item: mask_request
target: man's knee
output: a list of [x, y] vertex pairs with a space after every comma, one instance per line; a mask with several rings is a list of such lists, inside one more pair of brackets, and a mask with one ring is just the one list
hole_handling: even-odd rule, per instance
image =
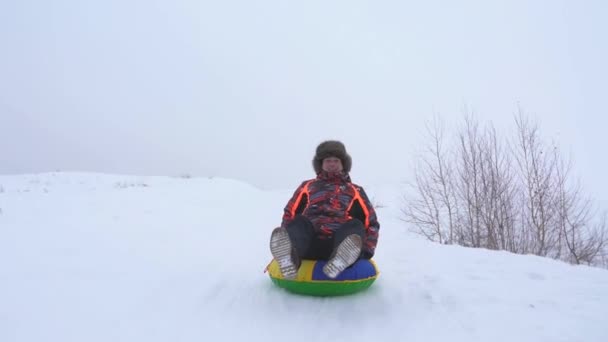
[[344, 223], [340, 229], [343, 230], [346, 235], [355, 234], [357, 234], [363, 237], [365, 233], [365, 227], [363, 223], [363, 222], [358, 219], [352, 219]]
[[314, 229], [312, 223], [308, 218], [302, 215], [298, 215], [285, 227], [290, 235], [299, 235], [303, 234], [308, 235], [315, 230]]

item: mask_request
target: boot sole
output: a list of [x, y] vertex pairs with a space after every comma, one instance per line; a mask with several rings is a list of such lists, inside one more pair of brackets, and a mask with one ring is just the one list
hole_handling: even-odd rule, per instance
[[342, 272], [356, 261], [360, 256], [362, 248], [362, 238], [358, 235], [350, 235], [343, 240], [337, 248], [335, 255], [329, 260], [323, 268], [323, 272], [330, 278], [334, 279]]
[[298, 271], [292, 259], [291, 252], [292, 254], [292, 244], [287, 231], [283, 228], [279, 227], [274, 229], [271, 235], [270, 246], [271, 253], [278, 264], [283, 278], [290, 280], [295, 280]]

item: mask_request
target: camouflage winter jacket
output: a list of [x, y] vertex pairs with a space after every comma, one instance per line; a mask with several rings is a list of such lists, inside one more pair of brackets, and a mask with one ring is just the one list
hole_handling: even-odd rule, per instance
[[331, 236], [340, 225], [354, 218], [358, 219], [364, 224], [366, 231], [363, 248], [363, 255], [370, 259], [374, 254], [377, 242], [379, 230], [379, 225], [375, 211], [362, 187], [356, 185], [352, 183], [348, 174], [329, 174], [323, 171], [314, 179], [305, 181], [298, 187], [286, 206], [284, 212], [282, 226], [287, 226], [297, 215], [301, 214], [309, 219], [321, 236]]

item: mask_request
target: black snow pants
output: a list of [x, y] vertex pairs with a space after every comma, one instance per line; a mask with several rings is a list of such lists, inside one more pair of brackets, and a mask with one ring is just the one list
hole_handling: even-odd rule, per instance
[[334, 232], [333, 236], [326, 236], [321, 233], [316, 231], [311, 221], [303, 215], [297, 215], [291, 223], [287, 225], [286, 229], [297, 253], [302, 259], [327, 260], [332, 256], [333, 252], [340, 243], [348, 236], [352, 234], [360, 235], [363, 241], [365, 241], [365, 228], [362, 222], [357, 219], [352, 219], [344, 223]]

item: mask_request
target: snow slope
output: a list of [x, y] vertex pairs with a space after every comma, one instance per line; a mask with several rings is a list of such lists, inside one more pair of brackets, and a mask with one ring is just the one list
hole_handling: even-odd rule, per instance
[[370, 291], [344, 298], [312, 298], [293, 295], [273, 286], [263, 271], [270, 258], [268, 243], [269, 231], [280, 222], [283, 207], [294, 189], [266, 192], [236, 181], [224, 179], [147, 177], [70, 173], [53, 173], [33, 175], [0, 176], [0, 342], [44, 341], [265, 341], [377, 341], [586, 341], [608, 342], [608, 270], [572, 265], [537, 257], [433, 244], [407, 232], [399, 217], [399, 189], [365, 187], [371, 198], [385, 206], [377, 209], [382, 229], [376, 258], [382, 273]]

